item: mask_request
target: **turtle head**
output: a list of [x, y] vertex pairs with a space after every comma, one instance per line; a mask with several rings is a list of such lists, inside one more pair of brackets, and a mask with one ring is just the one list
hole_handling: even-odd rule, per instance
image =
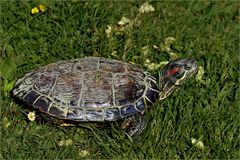
[[161, 73], [159, 81], [160, 85], [160, 96], [159, 94], [160, 100], [161, 100], [165, 98], [178, 88], [188, 79], [197, 72], [197, 68], [198, 68], [196, 61], [193, 59], [188, 58], [186, 59], [178, 59], [167, 64], [163, 69]]

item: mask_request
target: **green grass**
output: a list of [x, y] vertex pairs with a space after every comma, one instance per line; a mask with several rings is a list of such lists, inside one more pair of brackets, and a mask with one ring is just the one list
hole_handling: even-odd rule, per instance
[[[132, 19], [136, 18], [139, 13], [138, 9], [144, 3], [131, 1], [122, 2], [100, 1], [47, 1], [46, 5], [49, 10], [32, 16], [30, 10], [41, 2], [15, 1], [1, 1], [0, 18], [1, 86], [1, 159], [75, 159], [80, 158], [97, 159], [133, 159], [180, 159], [219, 159], [228, 158], [235, 159], [240, 158], [239, 113], [240, 109], [239, 98], [239, 19], [239, 3], [235, 1], [209, 2], [205, 1], [179, 2], [175, 1], [165, 2], [152, 2], [151, 4], [156, 11], [138, 16], [136, 25], [124, 32], [119, 33], [115, 30], [108, 39], [106, 35], [107, 25], [116, 25], [122, 16]], [[194, 57], [204, 69], [203, 79], [207, 84], [201, 84], [193, 78], [184, 85], [181, 90], [164, 100], [156, 103], [153, 110], [148, 113], [148, 126], [141, 135], [132, 139], [127, 138], [122, 130], [117, 127], [107, 128], [93, 128], [89, 129], [76, 127], [62, 127], [34, 122], [26, 129], [28, 109], [14, 100], [9, 91], [15, 81], [26, 73], [33, 69], [55, 61], [92, 56], [98, 56], [136, 63], [140, 67], [146, 70], [144, 63], [145, 59], [141, 48], [149, 45], [149, 53], [148, 57], [153, 63], [169, 60], [169, 55], [165, 52], [154, 49], [153, 45], [160, 46], [166, 37], [173, 37], [177, 40], [171, 46], [172, 51], [182, 57]], [[191, 137], [200, 140], [204, 143], [205, 150], [199, 149], [191, 143]], [[64, 146], [59, 146], [60, 141], [69, 139], [73, 141], [72, 145]], [[158, 70], [153, 70], [153, 75], [158, 76]], [[82, 155], [84, 151], [88, 152], [87, 156]]]

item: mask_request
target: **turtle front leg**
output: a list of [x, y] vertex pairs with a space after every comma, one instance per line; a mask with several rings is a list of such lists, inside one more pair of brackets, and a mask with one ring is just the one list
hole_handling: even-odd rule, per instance
[[122, 124], [122, 129], [125, 129], [127, 134], [132, 137], [132, 136], [137, 135], [139, 135], [143, 130], [146, 126], [144, 117], [143, 113], [139, 113], [139, 114], [134, 115], [127, 118], [126, 118]]

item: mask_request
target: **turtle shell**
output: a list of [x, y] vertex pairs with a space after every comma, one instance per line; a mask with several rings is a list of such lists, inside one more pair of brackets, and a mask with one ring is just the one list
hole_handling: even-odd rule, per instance
[[60, 119], [64, 119], [76, 121], [114, 121], [136, 114], [145, 110], [153, 104], [159, 96], [159, 90], [156, 84], [156, 79], [147, 72], [145, 72], [132, 64], [126, 63], [119, 61], [96, 57], [87, 57], [89, 58], [84, 58], [53, 63], [37, 69], [27, 74], [17, 81], [13, 93], [16, 97], [42, 112]]

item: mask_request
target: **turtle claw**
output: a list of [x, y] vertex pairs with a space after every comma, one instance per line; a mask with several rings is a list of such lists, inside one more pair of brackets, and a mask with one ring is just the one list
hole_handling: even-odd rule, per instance
[[138, 135], [142, 132], [146, 125], [145, 126], [145, 122], [143, 114], [137, 114], [132, 116], [131, 116], [125, 119], [125, 120], [122, 124], [122, 129], [125, 129], [127, 134], [131, 137]]

